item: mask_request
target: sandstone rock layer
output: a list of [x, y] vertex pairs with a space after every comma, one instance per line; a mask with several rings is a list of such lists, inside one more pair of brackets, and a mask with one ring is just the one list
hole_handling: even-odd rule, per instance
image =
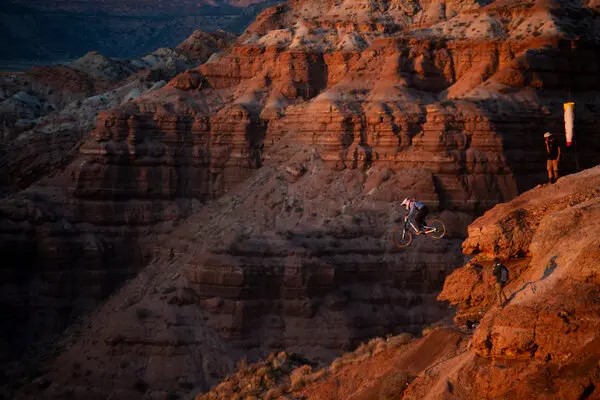
[[[88, 271], [84, 252], [89, 248], [104, 269], [114, 265], [110, 289], [154, 259], [146, 275], [127, 285], [99, 313], [70, 348], [44, 367], [53, 382], [47, 393], [58, 398], [71, 390], [82, 396], [150, 396], [173, 389], [163, 353], [181, 352], [176, 368], [184, 383], [176, 391], [188, 395], [191, 385], [206, 389], [232, 368], [232, 361], [244, 351], [252, 360], [272, 350], [297, 347], [324, 360], [370, 336], [403, 330], [418, 331], [422, 325], [448, 314], [434, 299], [446, 274], [463, 261], [458, 249], [468, 223], [482, 212], [545, 180], [545, 156], [541, 138], [544, 131], [562, 132], [562, 102], [569, 97], [577, 103], [577, 132], [580, 167], [590, 167], [598, 163], [598, 44], [597, 19], [593, 3], [470, 1], [422, 2], [294, 1], [265, 10], [231, 48], [180, 74], [163, 87], [99, 114], [95, 127], [69, 165], [19, 195], [2, 202], [2, 236], [15, 260], [27, 260], [18, 249], [39, 248], [42, 255], [57, 247], [63, 270], [72, 248], [79, 249], [70, 269]], [[386, 238], [398, 214], [397, 202], [410, 195], [425, 201], [452, 228], [448, 240], [433, 243], [425, 238], [407, 252], [392, 250]], [[88, 365], [102, 361], [104, 369], [73, 379], [56, 372], [58, 364]], [[32, 263], [10, 263], [9, 275], [16, 270], [53, 271], [55, 263], [45, 256]], [[8, 280], [12, 292], [24, 293], [34, 279]], [[562, 163], [563, 173], [574, 171], [575, 151], [567, 150]], [[73, 292], [57, 298], [67, 304], [84, 293], [73, 279]], [[121, 357], [134, 357], [136, 361], [120, 376]], [[196, 354], [229, 354], [221, 363], [216, 356], [198, 361]], [[132, 369], [144, 381], [132, 389]], [[121, 335], [113, 333], [107, 321], [114, 317]], [[16, 294], [16, 309], [29, 306]], [[186, 354], [179, 343], [195, 347]], [[146, 288], [143, 279], [156, 279]]]
[[[600, 375], [600, 344], [598, 337], [600, 323], [598, 265], [600, 246], [595, 232], [599, 229], [598, 216], [600, 209], [600, 166], [565, 178], [552, 187], [536, 188], [507, 203], [496, 206], [471, 224], [464, 249], [473, 256], [465, 266], [454, 271], [446, 280], [440, 298], [456, 307], [455, 325], [424, 330], [422, 339], [412, 339], [406, 335], [374, 339], [319, 370], [305, 361], [304, 365], [287, 370], [269, 379], [269, 368], [280, 366], [281, 353], [253, 366], [246, 366], [210, 391], [196, 396], [198, 400], [219, 400], [242, 394], [259, 398], [356, 399], [390, 398], [404, 399], [471, 399], [475, 398], [596, 399]], [[491, 258], [499, 255], [511, 274], [506, 289], [510, 301], [502, 308], [495, 299]], [[514, 234], [514, 244], [505, 241], [510, 234]], [[520, 247], [521, 253], [510, 253], [514, 247]], [[491, 240], [485, 244], [481, 241], [482, 235]]]

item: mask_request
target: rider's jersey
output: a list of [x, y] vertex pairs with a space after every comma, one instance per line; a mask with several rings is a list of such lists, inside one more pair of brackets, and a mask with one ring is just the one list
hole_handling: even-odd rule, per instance
[[412, 212], [414, 210], [420, 211], [421, 210], [425, 208], [425, 204], [421, 202], [415, 201], [414, 201], [410, 203], [408, 210]]

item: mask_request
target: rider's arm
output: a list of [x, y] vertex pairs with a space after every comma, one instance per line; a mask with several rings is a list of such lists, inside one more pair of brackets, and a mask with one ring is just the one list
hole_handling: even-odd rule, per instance
[[415, 205], [411, 203], [407, 211], [407, 218], [411, 218], [414, 214], [416, 210]]

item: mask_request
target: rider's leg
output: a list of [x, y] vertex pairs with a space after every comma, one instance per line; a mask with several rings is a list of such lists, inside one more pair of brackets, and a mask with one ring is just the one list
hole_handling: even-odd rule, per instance
[[417, 212], [414, 219], [414, 224], [416, 228], [418, 234], [424, 233], [423, 228], [424, 214], [425, 216], [424, 210], [420, 210], [422, 211]]
[[429, 211], [427, 207], [424, 207], [422, 211], [420, 212], [422, 213], [421, 218], [421, 229], [424, 230], [426, 225], [427, 224], [426, 219], [428, 215]]
[[411, 225], [417, 234], [419, 234], [420, 229], [420, 225], [418, 219], [419, 215], [419, 211], [415, 209], [413, 209], [409, 212], [408, 219], [408, 220]]

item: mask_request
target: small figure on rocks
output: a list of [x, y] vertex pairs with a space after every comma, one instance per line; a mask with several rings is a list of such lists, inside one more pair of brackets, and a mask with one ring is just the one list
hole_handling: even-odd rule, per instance
[[479, 325], [479, 321], [475, 320], [467, 320], [465, 323], [466, 328], [467, 330], [471, 330], [476, 329]]
[[429, 211], [427, 207], [424, 203], [416, 201], [410, 198], [405, 198], [401, 204], [401, 206], [404, 206], [408, 212], [408, 218], [410, 222], [413, 226], [417, 234], [421, 234], [424, 233], [423, 228], [426, 216], [427, 216]]
[[558, 168], [561, 154], [561, 150], [559, 145], [553, 134], [547, 131], [544, 135], [545, 144], [547, 155], [547, 169], [549, 184], [555, 183], [559, 177]]
[[497, 256], [494, 260], [493, 269], [492, 273], [496, 280], [495, 288], [496, 292], [496, 297], [499, 305], [502, 307], [508, 302], [507, 298], [504, 292], [504, 287], [507, 283], [509, 279], [509, 272], [506, 266], [503, 265]]

